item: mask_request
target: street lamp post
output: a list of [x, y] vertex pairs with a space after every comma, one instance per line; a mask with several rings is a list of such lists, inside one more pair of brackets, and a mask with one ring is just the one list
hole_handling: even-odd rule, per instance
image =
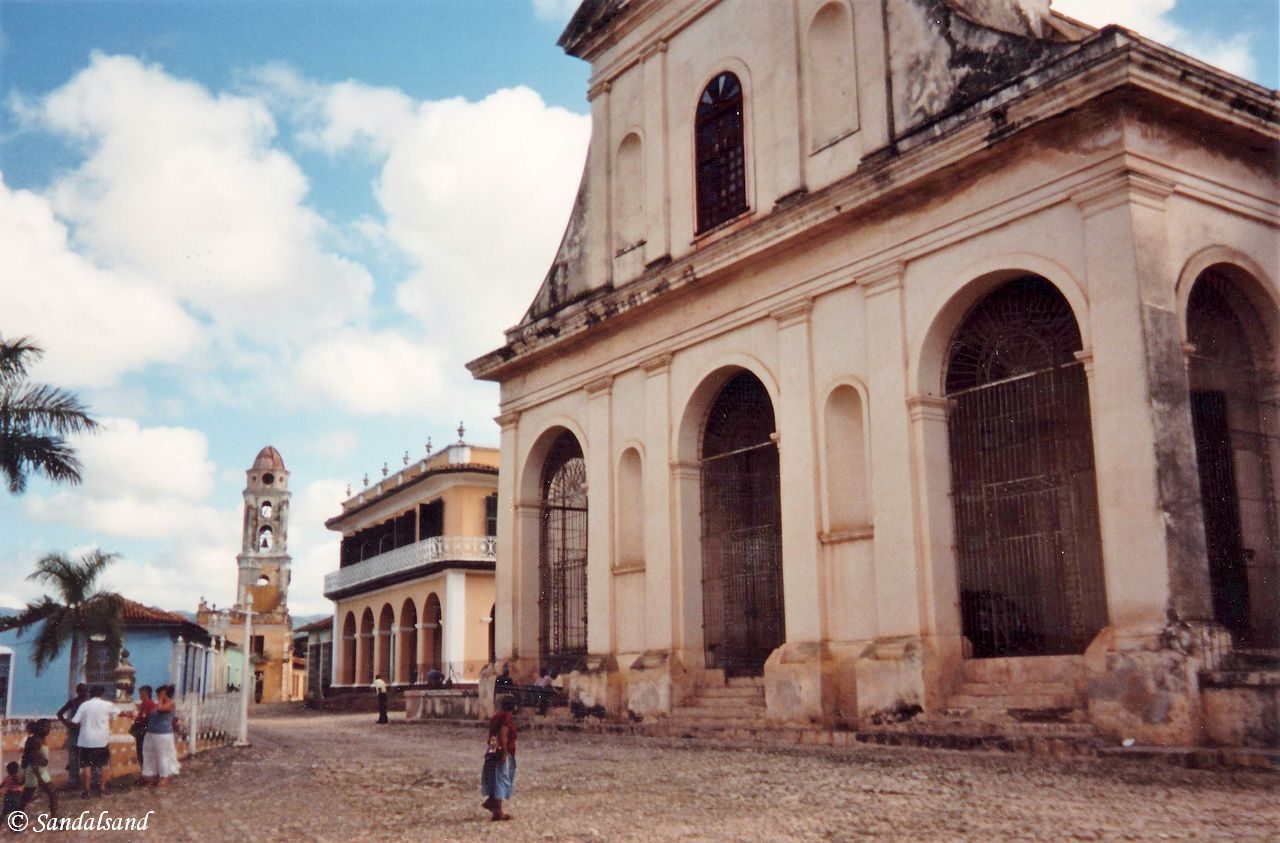
[[[252, 621], [253, 609], [249, 583], [245, 583], [241, 597], [244, 614], [244, 630], [243, 661], [241, 683], [241, 697], [239, 733], [235, 746], [240, 747], [249, 746], [248, 733], [248, 713], [250, 689], [249, 684], [251, 673], [250, 668], [252, 644]], [[266, 577], [260, 575], [253, 584], [260, 586], [269, 583]], [[251, 571], [257, 567], [245, 565]]]

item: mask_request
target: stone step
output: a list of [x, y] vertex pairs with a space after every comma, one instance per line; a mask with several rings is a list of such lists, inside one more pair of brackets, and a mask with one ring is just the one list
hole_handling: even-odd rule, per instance
[[1074, 685], [1083, 674], [1084, 665], [1082, 656], [1039, 656], [987, 659], [967, 659], [962, 664], [964, 680], [970, 682], [1016, 684], [1027, 682], [1064, 682]]
[[688, 706], [680, 706], [673, 709], [672, 716], [702, 720], [719, 718], [765, 720], [765, 709], [752, 707]]
[[760, 686], [730, 686], [728, 687], [706, 687], [698, 689], [698, 697], [713, 699], [764, 699], [764, 688]]
[[1078, 700], [1074, 693], [1007, 693], [995, 696], [958, 694], [949, 698], [948, 707], [960, 709], [981, 709], [1005, 711], [1015, 709], [1021, 710], [1072, 709], [1077, 708]]
[[725, 683], [726, 687], [735, 688], [758, 688], [763, 689], [764, 683], [763, 677], [729, 677]]
[[1007, 718], [996, 720], [986, 720], [952, 716], [948, 714], [939, 714], [897, 723], [866, 727], [865, 731], [879, 731], [899, 733], [950, 733], [968, 735], [1005, 735], [1063, 737], [1097, 737], [1096, 728], [1091, 724], [1080, 722], [1030, 722]]
[[949, 707], [938, 714], [943, 717], [953, 720], [960, 720], [970, 722], [983, 722], [993, 724], [1036, 723], [1082, 723], [1086, 721], [1086, 713], [1081, 709], [1070, 708], [1056, 709], [1010, 709]]
[[1049, 694], [1075, 696], [1077, 692], [1076, 686], [1072, 683], [1062, 682], [1026, 682], [1015, 685], [1004, 683], [963, 682], [957, 691], [957, 695], [992, 697], [1013, 694]]
[[1090, 736], [1051, 736], [1004, 734], [971, 734], [943, 731], [899, 732], [877, 731], [860, 731], [855, 735], [858, 742], [871, 744], [971, 751], [1018, 752], [1041, 756], [1068, 757], [1096, 757], [1098, 750], [1098, 740]]

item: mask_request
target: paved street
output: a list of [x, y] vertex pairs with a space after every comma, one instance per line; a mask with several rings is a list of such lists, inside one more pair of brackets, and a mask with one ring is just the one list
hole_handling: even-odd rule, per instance
[[[944, 840], [1280, 840], [1280, 776], [1251, 772], [1209, 772], [1122, 762], [1093, 762], [887, 748], [769, 749], [669, 740], [527, 732], [520, 737], [516, 798], [508, 805], [515, 821], [491, 824], [479, 804], [478, 778], [482, 731], [425, 724], [374, 726], [370, 715], [304, 715], [253, 719], [251, 749], [210, 751], [189, 762], [168, 792], [134, 788], [86, 803], [68, 798], [63, 814], [78, 814], [85, 806], [124, 817], [155, 808], [145, 839], [172, 841], [503, 840]], [[97, 832], [76, 839], [135, 839], [135, 834]]]

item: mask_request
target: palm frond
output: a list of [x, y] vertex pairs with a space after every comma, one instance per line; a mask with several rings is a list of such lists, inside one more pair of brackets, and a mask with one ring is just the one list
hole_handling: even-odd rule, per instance
[[20, 379], [26, 376], [29, 364], [36, 362], [43, 356], [43, 349], [36, 345], [30, 337], [20, 337], [7, 341], [0, 339], [0, 380]]
[[16, 433], [0, 436], [0, 472], [4, 473], [10, 493], [18, 494], [25, 490], [27, 473], [38, 472], [53, 481], [74, 484], [81, 482], [81, 464], [73, 449], [61, 437]]
[[51, 616], [57, 614], [63, 607], [46, 596], [37, 601], [30, 603], [16, 615], [6, 615], [0, 616], [0, 632], [16, 630], [18, 635], [22, 636], [28, 629], [46, 620]]
[[32, 657], [37, 674], [41, 672], [60, 655], [64, 646], [74, 632], [74, 622], [68, 615], [69, 611], [64, 607], [59, 606], [57, 612], [51, 614], [39, 628], [33, 642]]
[[51, 431], [60, 435], [96, 431], [100, 425], [88, 415], [87, 408], [76, 395], [64, 389], [45, 384], [21, 383], [6, 391], [3, 409], [7, 423], [19, 430]]

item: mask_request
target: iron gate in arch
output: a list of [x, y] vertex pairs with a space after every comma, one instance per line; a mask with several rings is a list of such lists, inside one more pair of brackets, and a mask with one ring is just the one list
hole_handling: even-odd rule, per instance
[[1007, 283], [984, 298], [968, 314], [952, 339], [945, 388], [951, 403], [948, 424], [962, 625], [976, 658], [1081, 653], [1107, 621], [1102, 568], [1087, 377], [1073, 353], [1082, 348], [1079, 332], [1068, 303], [1046, 280], [1032, 276]]
[[761, 382], [745, 371], [731, 378], [716, 397], [704, 428], [701, 461], [702, 539], [704, 635], [707, 667], [724, 669], [727, 675], [760, 675], [768, 655], [785, 641], [781, 561], [779, 462], [777, 444], [773, 441], [774, 417], [771, 401]]
[[566, 432], [552, 445], [544, 467], [542, 487], [542, 514], [540, 561], [540, 652], [543, 667], [566, 673], [575, 668], [587, 651], [587, 490], [585, 462], [578, 441]]

